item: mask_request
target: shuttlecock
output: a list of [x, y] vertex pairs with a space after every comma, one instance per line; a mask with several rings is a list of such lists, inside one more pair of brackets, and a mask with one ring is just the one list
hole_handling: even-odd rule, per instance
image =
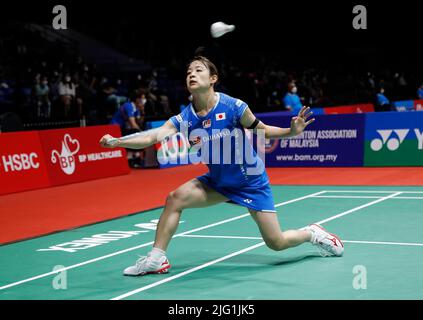
[[235, 26], [226, 24], [225, 23], [220, 21], [221, 22], [216, 22], [211, 25], [210, 30], [211, 34], [213, 38], [217, 38], [220, 37], [229, 32], [232, 32], [235, 28]]

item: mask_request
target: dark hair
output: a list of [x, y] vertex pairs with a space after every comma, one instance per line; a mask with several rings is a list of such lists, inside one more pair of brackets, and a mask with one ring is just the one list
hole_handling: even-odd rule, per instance
[[187, 68], [190, 66], [192, 62], [197, 61], [198, 61], [204, 64], [209, 71], [209, 72], [211, 76], [215, 75], [219, 78], [218, 70], [215, 64], [208, 59], [207, 57], [199, 55], [198, 55], [191, 59], [187, 66]]
[[129, 101], [134, 102], [143, 95], [147, 96], [145, 90], [141, 89], [137, 89], [130, 92], [130, 93], [128, 97], [129, 99]]
[[288, 89], [289, 93], [295, 86], [296, 88], [296, 84], [294, 82], [290, 82], [289, 84], [288, 82]]

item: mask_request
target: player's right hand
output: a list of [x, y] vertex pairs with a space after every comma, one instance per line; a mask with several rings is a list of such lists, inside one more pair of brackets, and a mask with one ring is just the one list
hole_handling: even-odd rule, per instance
[[114, 139], [114, 137], [108, 134], [106, 134], [101, 138], [99, 142], [102, 147], [109, 148], [113, 148], [115, 147], [117, 142], [113, 143], [109, 143], [110, 138], [111, 139]]

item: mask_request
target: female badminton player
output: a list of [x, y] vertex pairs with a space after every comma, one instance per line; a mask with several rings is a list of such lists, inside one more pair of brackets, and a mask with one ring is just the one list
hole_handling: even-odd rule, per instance
[[[268, 176], [264, 168], [263, 160], [255, 156], [255, 167], [264, 169], [257, 174], [248, 174], [248, 170], [251, 166], [245, 159], [235, 163], [208, 163], [209, 173], [191, 180], [182, 185], [168, 195], [165, 206], [158, 223], [154, 243], [150, 252], [136, 261], [135, 265], [128, 267], [123, 271], [123, 275], [134, 276], [168, 272], [171, 266], [166, 256], [166, 251], [170, 241], [176, 231], [183, 210], [187, 208], [196, 208], [209, 206], [228, 201], [246, 207], [259, 228], [263, 240], [270, 249], [278, 251], [297, 246], [306, 242], [316, 245], [324, 255], [341, 256], [344, 250], [342, 241], [335, 235], [328, 232], [319, 225], [313, 224], [299, 230], [282, 231], [276, 213]], [[127, 138], [115, 138], [110, 135], [103, 136], [100, 141], [101, 146], [110, 148], [117, 147], [136, 149], [145, 148], [186, 129], [189, 133], [196, 129], [202, 129], [210, 135], [207, 139], [198, 139], [194, 142], [209, 143], [212, 149], [212, 140], [221, 139], [222, 135], [211, 134], [213, 129], [243, 130], [250, 129], [254, 131], [263, 130], [266, 138], [277, 139], [298, 135], [315, 120], [309, 107], [303, 107], [296, 116], [291, 119], [290, 128], [283, 128], [267, 125], [257, 119], [245, 102], [214, 90], [214, 86], [218, 80], [218, 69], [207, 57], [197, 55], [188, 65], [186, 80], [187, 87], [192, 96], [192, 103], [178, 115], [172, 117], [160, 128], [147, 131], [140, 135]], [[235, 144], [229, 145], [233, 155], [239, 146]], [[254, 148], [244, 149], [255, 154]]]

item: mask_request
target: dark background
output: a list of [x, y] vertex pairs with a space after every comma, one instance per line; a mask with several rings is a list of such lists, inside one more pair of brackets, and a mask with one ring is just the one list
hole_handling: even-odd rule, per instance
[[[156, 64], [169, 64], [176, 59], [177, 63], [186, 63], [199, 46], [205, 46], [209, 56], [236, 62], [248, 68], [254, 69], [256, 63], [263, 58], [278, 59], [287, 68], [306, 68], [312, 66], [341, 66], [347, 63], [359, 69], [389, 65], [406, 69], [415, 68], [415, 64], [421, 63], [422, 25], [423, 14], [417, 1], [384, 2], [380, 1], [271, 1], [264, 0], [250, 1], [235, 0], [221, 1], [124, 1], [87, 1], [75, 0], [59, 2], [67, 7], [68, 15], [68, 28], [72, 28], [91, 36], [123, 52]], [[50, 24], [54, 16], [52, 9], [58, 2], [44, 1], [23, 1], [3, 2], [1, 23], [16, 21]], [[367, 9], [367, 30], [355, 30], [352, 26], [353, 17], [352, 8], [358, 4], [365, 5]], [[217, 39], [212, 39], [209, 30], [210, 25], [216, 21], [222, 21], [237, 26], [235, 31]]]
[[[178, 113], [179, 105], [186, 102], [187, 95], [184, 90], [185, 66], [198, 47], [205, 47], [203, 53], [214, 61], [221, 71], [220, 78], [223, 91], [249, 102], [255, 112], [280, 110], [279, 106], [270, 101], [273, 90], [277, 91], [276, 99], [281, 100], [287, 89], [287, 83], [293, 79], [299, 80], [299, 92], [305, 94], [305, 104], [310, 100], [307, 94], [309, 88], [300, 80], [305, 73], [316, 74], [320, 77], [316, 89], [323, 86], [325, 99], [313, 104], [318, 107], [373, 102], [377, 87], [387, 84], [387, 94], [392, 101], [414, 99], [416, 90], [423, 80], [422, 37], [422, 12], [417, 1], [386, 2], [378, 1], [242, 1], [238, 0], [216, 1], [126, 1], [97, 1], [79, 0], [55, 2], [47, 1], [17, 1], [2, 2], [0, 13], [0, 40], [5, 39], [13, 44], [5, 47], [11, 51], [0, 55], [7, 67], [10, 60], [16, 70], [22, 64], [14, 58], [14, 34], [19, 29], [14, 26], [32, 23], [50, 26], [55, 15], [51, 11], [56, 4], [63, 4], [67, 9], [67, 26], [149, 66], [150, 70], [142, 71], [144, 79], [148, 81], [152, 70], [164, 70], [165, 87], [159, 88], [158, 95], [165, 91], [169, 98], [172, 113]], [[32, 37], [27, 44], [28, 50], [38, 51], [36, 58], [23, 61], [26, 67], [16, 72], [12, 67], [7, 75], [19, 84], [25, 75], [28, 88], [33, 77], [40, 69], [40, 64], [43, 58], [55, 69], [61, 57], [71, 56], [64, 64], [72, 74], [76, 71], [75, 63], [78, 53], [49, 50], [40, 53], [40, 42], [32, 46], [30, 41], [39, 41]], [[87, 117], [92, 113], [92, 124], [109, 122], [112, 111], [102, 111], [98, 95], [84, 99], [84, 112]], [[287, 75], [275, 83], [270, 82], [259, 98], [253, 96], [254, 79], [263, 80], [272, 72], [282, 70]], [[367, 6], [367, 30], [356, 30], [352, 27], [353, 7], [358, 4]], [[136, 74], [126, 74], [118, 67], [111, 71], [99, 67], [93, 75], [99, 80], [103, 77], [114, 83], [117, 78], [133, 79]], [[218, 20], [236, 26], [235, 31], [216, 39], [210, 36], [210, 25]], [[35, 111], [29, 112], [20, 103], [21, 97], [17, 96], [11, 103], [21, 108], [20, 115], [33, 121]], [[396, 73], [405, 75], [407, 87], [396, 90]], [[376, 87], [368, 89], [367, 78], [370, 72], [374, 76]], [[152, 117], [168, 118], [160, 112]], [[24, 38], [16, 36], [16, 44]], [[327, 85], [323, 80], [326, 76], [330, 80]], [[29, 64], [32, 68], [31, 73], [26, 72]]]
[[[423, 14], [417, 1], [384, 2], [380, 1], [365, 2], [361, 1], [243, 1], [232, 0], [224, 1], [100, 1], [83, 1], [79, 0], [55, 2], [45, 1], [17, 1], [2, 2], [2, 23], [13, 20], [46, 24], [51, 24], [54, 15], [51, 11], [53, 6], [60, 3], [66, 6], [68, 15], [68, 27], [91, 34], [101, 40], [114, 43], [117, 31], [127, 30], [127, 43], [137, 46], [154, 41], [155, 49], [162, 56], [177, 55], [192, 50], [201, 45], [210, 45], [212, 41], [209, 31], [209, 25], [217, 20], [236, 25], [236, 31], [214, 41], [227, 50], [239, 48], [263, 54], [280, 54], [289, 55], [293, 52], [303, 55], [316, 56], [322, 51], [332, 51], [337, 48], [383, 48], [392, 53], [404, 53], [404, 46], [414, 44], [415, 48], [407, 51], [417, 53], [422, 40], [422, 20]], [[353, 30], [352, 25], [353, 14], [352, 9], [357, 4], [366, 5], [368, 20], [368, 30]]]

